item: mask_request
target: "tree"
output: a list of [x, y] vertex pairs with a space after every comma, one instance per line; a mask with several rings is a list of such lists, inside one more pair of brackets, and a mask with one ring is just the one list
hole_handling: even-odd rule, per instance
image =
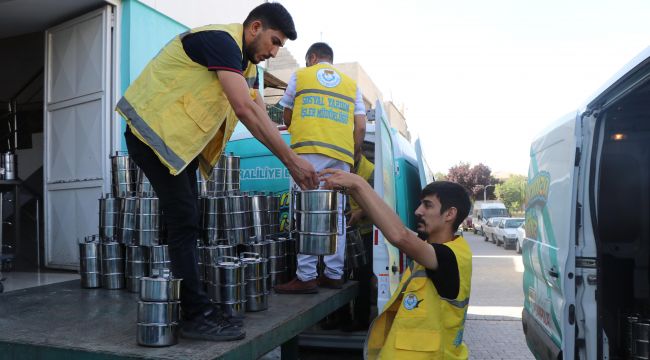
[[436, 172], [434, 175], [434, 180], [437, 181], [443, 181], [448, 180], [446, 175], [444, 173], [440, 172]]
[[471, 178], [470, 173], [471, 173], [470, 164], [461, 162], [457, 165], [451, 167], [448, 172], [447, 179], [449, 181], [455, 182], [459, 184], [463, 187], [470, 192], [472, 191], [473, 184], [470, 179]]
[[[471, 168], [469, 163], [464, 163], [462, 162], [449, 169], [447, 180], [459, 183], [461, 185], [466, 188], [474, 199], [483, 199], [483, 189], [488, 185], [498, 184], [498, 180], [491, 175], [491, 171], [489, 167], [481, 163], [480, 163]], [[487, 198], [494, 198], [493, 193], [495, 187], [489, 187], [487, 191]]]
[[[484, 190], [486, 186], [491, 185], [495, 185], [500, 183], [500, 181], [492, 176], [491, 169], [487, 166], [481, 163], [479, 163], [472, 168], [470, 174], [471, 181], [475, 186], [471, 189], [475, 199], [482, 199]], [[486, 191], [485, 191], [487, 199], [494, 199], [494, 192], [495, 188], [494, 186], [488, 187]]]
[[496, 191], [497, 197], [501, 200], [511, 213], [520, 213], [523, 211], [523, 207], [525, 200], [525, 193], [527, 181], [527, 177], [522, 175], [512, 175], [501, 184], [496, 186]]

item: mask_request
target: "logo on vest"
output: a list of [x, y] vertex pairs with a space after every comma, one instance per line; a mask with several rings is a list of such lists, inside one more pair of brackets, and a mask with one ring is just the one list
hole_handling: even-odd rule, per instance
[[341, 82], [341, 78], [339, 74], [335, 71], [331, 69], [324, 68], [317, 71], [317, 78], [320, 83], [324, 86], [330, 88], [337, 86]]
[[413, 310], [413, 309], [418, 307], [420, 302], [424, 301], [422, 300], [418, 300], [417, 296], [413, 293], [409, 293], [411, 294], [406, 295], [403, 301], [403, 306], [404, 304], [405, 309], [409, 310]]

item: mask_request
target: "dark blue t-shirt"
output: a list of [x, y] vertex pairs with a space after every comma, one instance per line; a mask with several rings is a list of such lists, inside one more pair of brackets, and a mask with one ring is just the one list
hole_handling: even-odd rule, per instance
[[[230, 71], [242, 74], [248, 65], [248, 59], [242, 52], [233, 38], [226, 31], [212, 30], [187, 34], [182, 40], [183, 47], [187, 55], [195, 62], [206, 67], [209, 71]], [[258, 88], [257, 80], [252, 88]]]

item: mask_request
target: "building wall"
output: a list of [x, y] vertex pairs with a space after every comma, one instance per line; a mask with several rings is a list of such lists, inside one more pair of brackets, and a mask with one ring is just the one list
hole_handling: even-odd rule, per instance
[[399, 132], [406, 138], [411, 141], [411, 139], [406, 120], [401, 110], [391, 101], [387, 101], [383, 103], [385, 112], [388, 116], [391, 127], [395, 128]]
[[161, 13], [166, 15], [191, 28], [211, 24], [242, 23], [252, 8], [265, 2], [260, 0], [240, 0], [236, 1], [220, 0], [184, 0], [180, 1], [174, 0], [141, 0], [141, 2]]

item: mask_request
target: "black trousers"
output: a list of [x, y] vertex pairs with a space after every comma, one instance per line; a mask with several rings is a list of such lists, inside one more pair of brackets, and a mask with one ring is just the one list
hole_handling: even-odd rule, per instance
[[160, 207], [164, 215], [163, 219], [167, 228], [167, 240], [171, 264], [171, 271], [174, 277], [183, 279], [181, 283], [181, 306], [184, 317], [189, 318], [193, 317], [211, 304], [200, 280], [197, 262], [197, 240], [199, 233], [199, 219], [197, 177], [198, 158], [191, 162], [182, 172], [175, 176], [171, 175], [168, 168], [162, 163], [152, 149], [133, 135], [127, 126], [125, 138], [130, 157], [147, 176], [159, 199]]

